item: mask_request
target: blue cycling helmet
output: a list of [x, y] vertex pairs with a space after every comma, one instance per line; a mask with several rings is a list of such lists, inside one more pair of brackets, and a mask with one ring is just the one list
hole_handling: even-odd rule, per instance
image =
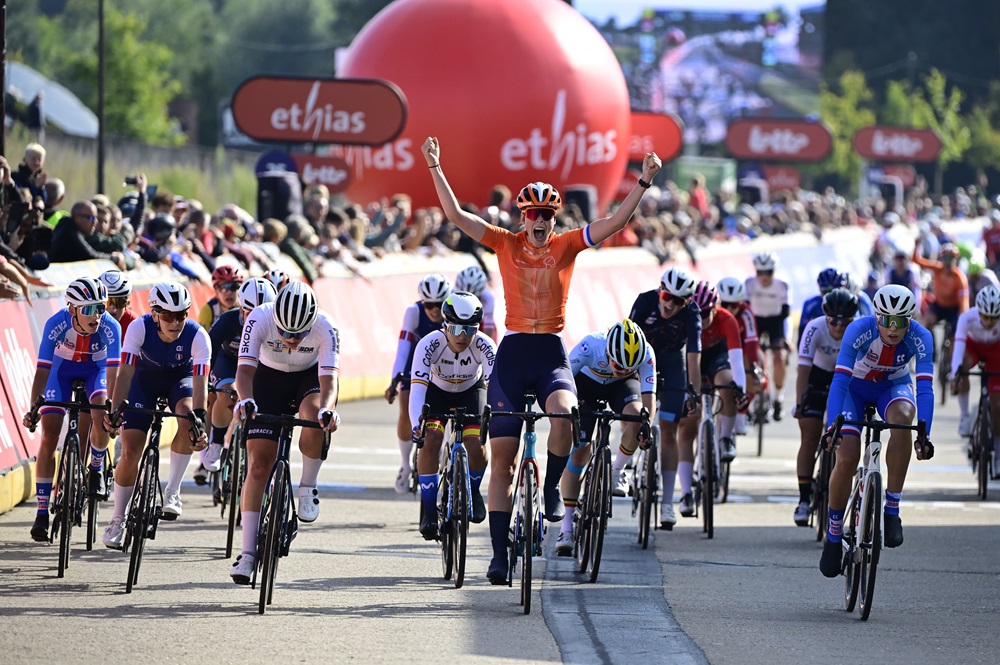
[[844, 285], [845, 280], [844, 275], [834, 268], [826, 268], [820, 272], [817, 278], [817, 283], [820, 289], [823, 290], [838, 288]]

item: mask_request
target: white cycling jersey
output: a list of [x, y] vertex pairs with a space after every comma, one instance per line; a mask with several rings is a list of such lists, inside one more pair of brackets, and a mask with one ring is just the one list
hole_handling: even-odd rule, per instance
[[320, 309], [316, 322], [294, 350], [290, 349], [279, 334], [274, 315], [274, 303], [266, 303], [256, 307], [246, 319], [241, 337], [238, 364], [256, 367], [260, 363], [269, 368], [288, 373], [304, 370], [319, 364], [318, 371], [320, 376], [334, 375], [339, 369], [339, 333], [331, 317]]
[[830, 333], [826, 317], [822, 316], [810, 321], [803, 332], [799, 347], [799, 366], [809, 367], [814, 366], [824, 371], [833, 372], [836, 367], [836, 362], [842, 341], [834, 339]]
[[[620, 378], [614, 376], [610, 367], [606, 349], [606, 332], [599, 332], [585, 336], [570, 352], [569, 357], [572, 374], [582, 373], [589, 378], [603, 385], [628, 379], [636, 373]], [[654, 357], [651, 346], [647, 344], [645, 360], [637, 371], [642, 393], [654, 393], [656, 389], [656, 373]]]
[[1000, 342], [1000, 322], [995, 323], [991, 328], [987, 328], [982, 324], [977, 307], [973, 307], [959, 316], [955, 334], [951, 368], [951, 375], [955, 376], [962, 364], [968, 340], [979, 345], [992, 345]]
[[420, 422], [421, 409], [426, 399], [427, 385], [432, 384], [445, 392], [460, 393], [474, 386], [481, 378], [487, 383], [492, 375], [497, 347], [495, 342], [482, 332], [478, 332], [465, 350], [459, 353], [452, 351], [448, 345], [445, 331], [438, 330], [426, 335], [417, 343], [411, 367], [411, 383], [409, 399], [410, 422], [416, 424]]
[[774, 278], [771, 285], [766, 287], [762, 286], [756, 276], [751, 276], [745, 280], [748, 301], [753, 312], [756, 317], [771, 317], [780, 316], [784, 305], [791, 306], [790, 288], [786, 281]]
[[487, 287], [483, 289], [482, 293], [477, 296], [480, 300], [483, 306], [483, 320], [481, 324], [481, 328], [486, 329], [496, 329], [495, 318], [495, 297], [491, 289]]

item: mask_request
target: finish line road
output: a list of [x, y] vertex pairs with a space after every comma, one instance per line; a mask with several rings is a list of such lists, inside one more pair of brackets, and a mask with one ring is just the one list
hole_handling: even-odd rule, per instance
[[536, 560], [532, 614], [522, 615], [517, 588], [491, 587], [484, 577], [490, 553], [487, 523], [472, 526], [465, 587], [457, 590], [441, 576], [439, 549], [417, 533], [418, 505], [412, 495], [397, 496], [392, 488], [399, 462], [395, 441], [395, 408], [376, 400], [342, 405], [343, 424], [320, 476], [321, 516], [315, 524], [301, 525], [289, 555], [279, 565], [273, 604], [264, 616], [257, 615], [257, 591], [231, 584], [224, 552], [226, 529], [205, 488], [183, 485], [184, 514], [177, 522], [161, 522], [156, 540], [148, 542], [139, 583], [130, 595], [123, 593], [129, 558], [99, 544], [86, 553], [79, 529], [66, 578], [56, 579], [57, 547], [30, 542], [33, 501], [0, 517], [0, 662], [241, 662], [277, 659], [296, 662], [421, 663], [747, 663], [788, 664], [845, 662], [852, 652], [878, 663], [997, 663], [996, 618], [1000, 611], [1000, 483], [994, 484], [989, 502], [978, 502], [973, 477], [956, 434], [957, 409], [952, 398], [934, 420], [935, 460], [912, 463], [901, 509], [906, 541], [900, 549], [883, 551], [871, 618], [865, 623], [843, 611], [843, 578], [828, 580], [817, 571], [821, 548], [811, 530], [795, 527], [797, 425], [792, 419], [770, 424], [762, 458], [755, 457], [755, 442], [741, 439], [732, 477], [730, 503], [716, 507], [716, 536], [706, 541], [699, 520], [683, 518], [673, 532], [656, 531], [649, 551], [638, 548], [629, 499], [616, 499], [597, 584], [584, 583], [569, 560], [553, 556], [554, 528], [546, 534], [546, 558]]

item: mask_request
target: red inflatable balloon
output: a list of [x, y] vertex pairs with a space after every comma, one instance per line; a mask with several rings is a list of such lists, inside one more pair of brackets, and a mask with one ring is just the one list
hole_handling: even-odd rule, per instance
[[415, 206], [439, 204], [420, 147], [428, 135], [438, 136], [442, 149], [442, 164], [458, 199], [485, 206], [491, 187], [503, 183], [515, 194], [528, 182], [545, 180], [563, 191], [568, 185], [587, 184], [595, 186], [602, 211], [612, 199], [625, 171], [630, 136], [630, 109], [625, 80], [613, 52], [597, 30], [579, 13], [561, 0], [397, 0], [376, 16], [356, 37], [338, 76], [389, 80], [402, 90], [408, 102], [408, 122], [401, 136], [391, 143], [377, 148], [339, 147], [334, 150], [351, 165], [353, 180], [347, 195], [362, 204], [403, 191], [413, 196]]

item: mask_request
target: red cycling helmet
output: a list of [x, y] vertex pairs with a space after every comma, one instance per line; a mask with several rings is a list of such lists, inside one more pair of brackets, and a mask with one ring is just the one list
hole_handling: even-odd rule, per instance
[[240, 269], [229, 265], [224, 265], [216, 268], [212, 273], [212, 281], [213, 287], [218, 287], [220, 284], [231, 283], [241, 284], [245, 279]]

